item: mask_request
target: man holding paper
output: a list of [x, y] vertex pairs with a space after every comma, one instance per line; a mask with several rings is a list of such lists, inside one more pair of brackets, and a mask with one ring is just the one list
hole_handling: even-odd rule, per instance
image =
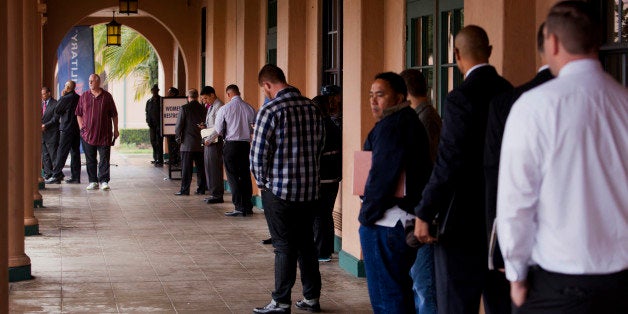
[[[365, 186], [362, 206], [358, 218], [361, 225], [359, 231], [363, 254], [370, 300], [374, 313], [407, 313], [414, 312], [414, 300], [410, 270], [414, 262], [417, 251], [406, 244], [405, 226], [408, 221], [412, 222], [416, 218], [413, 214], [414, 207], [419, 203], [422, 190], [430, 175], [432, 168], [426, 132], [415, 112], [406, 101], [407, 89], [404, 79], [396, 73], [389, 72], [377, 74], [369, 92], [372, 115], [378, 120], [365, 141], [364, 151], [372, 151], [371, 166]], [[398, 184], [403, 172], [405, 172], [405, 196], [396, 195]]]
[[223, 203], [224, 186], [223, 181], [223, 138], [214, 130], [216, 117], [219, 108], [223, 107], [223, 102], [216, 96], [215, 89], [211, 86], [206, 86], [201, 89], [201, 101], [207, 110], [205, 121], [205, 129], [200, 130], [203, 139], [204, 151], [204, 159], [205, 173], [209, 197], [203, 199], [207, 203]]

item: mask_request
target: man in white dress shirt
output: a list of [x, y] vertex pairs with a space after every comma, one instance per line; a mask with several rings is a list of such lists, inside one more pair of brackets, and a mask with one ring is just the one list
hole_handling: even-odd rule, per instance
[[215, 129], [218, 134], [224, 135], [225, 142], [223, 156], [228, 181], [232, 196], [232, 201], [235, 207], [233, 211], [226, 212], [225, 216], [244, 216], [252, 214], [252, 188], [251, 173], [249, 169], [249, 154], [252, 130], [252, 126], [255, 122], [255, 110], [241, 98], [238, 86], [232, 84], [226, 87], [226, 91], [229, 102], [219, 109], [215, 121]]
[[507, 122], [502, 144], [497, 202], [497, 218], [498, 236], [505, 262], [506, 276], [511, 283], [511, 296], [519, 313], [628, 313], [628, 173], [628, 91], [603, 71], [597, 55], [600, 39], [600, 27], [594, 11], [586, 2], [566, 1], [557, 4], [551, 9], [546, 22], [544, 51], [552, 72], [557, 78], [524, 94], [514, 105]]

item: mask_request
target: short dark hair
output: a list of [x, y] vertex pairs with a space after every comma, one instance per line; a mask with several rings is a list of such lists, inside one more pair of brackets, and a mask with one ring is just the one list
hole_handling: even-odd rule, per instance
[[175, 87], [170, 87], [168, 91], [168, 94], [174, 94], [176, 96], [180, 95], [179, 94], [179, 90]]
[[284, 73], [280, 68], [275, 65], [269, 64], [265, 64], [262, 68], [259, 73], [258, 78], [258, 82], [261, 86], [265, 80], [272, 83], [280, 83], [287, 84], [286, 79]]
[[239, 95], [240, 93], [239, 88], [238, 86], [234, 84], [231, 84], [226, 87], [226, 92], [232, 91], [236, 94]]
[[393, 72], [384, 72], [376, 75], [374, 80], [380, 79], [386, 81], [388, 83], [395, 93], [404, 95], [404, 100], [407, 96], [407, 89], [406, 84], [404, 80], [400, 75]]
[[544, 52], [544, 35], [543, 31], [545, 26], [545, 22], [543, 22], [539, 27], [538, 31], [537, 32], [537, 51], [540, 52]]
[[424, 76], [420, 70], [416, 69], [406, 69], [399, 74], [404, 79], [407, 89], [409, 95], [417, 97], [423, 97], [427, 96], [427, 85], [426, 80]]
[[[467, 56], [479, 60], [488, 60], [491, 54], [492, 48], [490, 44], [488, 36], [485, 30], [481, 27], [477, 25], [467, 25], [456, 34], [456, 39], [460, 36], [464, 37], [462, 40], [462, 45], [456, 47], [461, 55]], [[456, 40], [456, 45], [458, 45], [458, 40]]]
[[44, 90], [48, 93], [52, 92], [51, 91], [49, 87], [45, 86], [44, 87], [43, 85], [42, 90]]
[[568, 53], [575, 54], [587, 54], [597, 52], [600, 46], [601, 40], [601, 29], [599, 19], [593, 8], [589, 3], [582, 1], [563, 1], [556, 4], [551, 8], [546, 21], [546, 34], [554, 34], [565, 48]]
[[204, 86], [201, 90], [200, 95], [208, 95], [215, 94], [215, 89], [211, 86]]

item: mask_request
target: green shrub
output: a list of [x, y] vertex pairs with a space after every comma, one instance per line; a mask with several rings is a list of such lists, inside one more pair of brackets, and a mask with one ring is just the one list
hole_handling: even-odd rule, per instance
[[136, 144], [134, 145], [150, 144], [150, 140], [149, 129], [120, 129], [120, 142], [124, 144]]

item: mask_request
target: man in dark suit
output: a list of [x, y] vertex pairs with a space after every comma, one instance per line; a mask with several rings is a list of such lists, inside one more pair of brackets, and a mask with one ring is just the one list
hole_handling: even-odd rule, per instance
[[[554, 78], [550, 71], [548, 66], [543, 66], [532, 80], [510, 91], [498, 96], [493, 99], [489, 108], [484, 155], [484, 170], [486, 186], [486, 203], [487, 233], [489, 241], [489, 271], [488, 276], [494, 283], [494, 304], [508, 312], [511, 308], [510, 291], [510, 285], [503, 272], [504, 263], [494, 231], [494, 222], [496, 215], [497, 183], [501, 145], [505, 124], [511, 108], [518, 98], [525, 92]], [[543, 44], [544, 40], [543, 31], [544, 24], [542, 24], [537, 33], [537, 49], [543, 61]]]
[[42, 161], [45, 179], [50, 179], [53, 174], [53, 164], [57, 154], [57, 150], [59, 142], [59, 135], [58, 118], [54, 113], [58, 101], [51, 97], [51, 90], [47, 87], [42, 87], [41, 93], [42, 101], [41, 107], [42, 109], [42, 123], [41, 127], [42, 133]]
[[185, 195], [189, 195], [193, 168], [193, 161], [197, 168], [197, 181], [198, 187], [195, 194], [204, 194], [206, 187], [205, 173], [203, 161], [203, 152], [202, 141], [200, 132], [206, 116], [207, 109], [198, 102], [199, 94], [196, 89], [190, 89], [187, 95], [188, 99], [188, 103], [182, 106], [180, 110], [175, 128], [175, 132], [177, 140], [180, 144], [182, 175], [180, 191], [174, 194], [178, 196]]
[[[462, 29], [455, 37], [454, 50], [457, 66], [465, 75], [464, 82], [448, 94], [444, 104], [443, 125], [436, 163], [430, 179], [423, 192], [422, 200], [415, 210], [417, 218], [415, 229], [415, 234], [422, 243], [432, 243], [436, 241], [429, 233], [429, 224], [436, 218], [441, 224], [446, 223], [446, 227], [440, 229], [438, 242], [435, 247], [435, 266], [438, 313], [478, 313], [481, 295], [489, 290], [484, 291], [487, 284], [487, 246], [484, 192], [483, 157], [488, 109], [490, 101], [497, 95], [512, 89], [512, 85], [498, 74], [488, 62], [492, 50], [486, 32], [478, 26], [470, 25]], [[492, 305], [486, 302], [486, 313], [492, 313]], [[490, 300], [490, 296], [485, 295], [485, 301]]]
[[[495, 97], [491, 103], [489, 110], [484, 157], [484, 168], [486, 184], [487, 231], [490, 236], [492, 233], [494, 220], [496, 215], [496, 204], [497, 182], [502, 139], [505, 125], [512, 106], [523, 93], [536, 87], [554, 78], [548, 66], [544, 65], [539, 70], [536, 76], [530, 81], [520, 86], [515, 88], [511, 91]], [[494, 269], [503, 269], [503, 259], [497, 243], [495, 243], [495, 251], [491, 254], [494, 258], [492, 261]], [[543, 61], [543, 31], [544, 23], [539, 28], [537, 35], [537, 49]]]
[[62, 91], [63, 95], [58, 102], [55, 110], [55, 114], [59, 119], [59, 144], [56, 157], [54, 163], [53, 176], [44, 183], [51, 184], [60, 183], [64, 175], [63, 170], [69, 153], [71, 157], [71, 178], [67, 179], [66, 182], [75, 184], [80, 182], [80, 171], [81, 167], [80, 150], [80, 132], [75, 112], [80, 96], [75, 93], [75, 82], [70, 80], [65, 83], [64, 91]]
[[147, 101], [145, 110], [146, 114], [146, 121], [149, 127], [150, 139], [153, 152], [153, 163], [155, 167], [163, 167], [163, 139], [161, 135], [161, 107], [161, 98], [159, 95], [159, 88], [157, 84], [155, 84], [151, 89], [152, 97]]

